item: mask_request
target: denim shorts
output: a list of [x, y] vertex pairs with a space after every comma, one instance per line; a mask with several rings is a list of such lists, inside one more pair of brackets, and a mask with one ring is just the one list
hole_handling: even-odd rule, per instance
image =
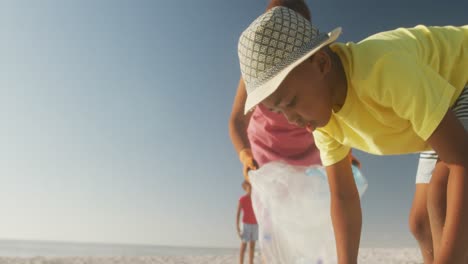
[[[426, 184], [430, 182], [434, 168], [438, 159], [438, 156], [435, 151], [426, 151], [420, 153], [419, 161], [416, 176], [416, 184]], [[468, 86], [466, 86], [452, 108], [452, 109], [457, 117], [461, 122], [466, 130], [468, 131]]]
[[243, 228], [241, 236], [241, 238], [243, 242], [256, 241], [258, 240], [258, 225], [256, 224], [251, 224], [243, 223]]

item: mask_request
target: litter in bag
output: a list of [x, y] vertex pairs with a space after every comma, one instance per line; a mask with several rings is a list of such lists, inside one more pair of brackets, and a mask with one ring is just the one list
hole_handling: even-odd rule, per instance
[[[337, 262], [334, 236], [330, 213], [330, 196], [328, 182], [324, 168], [319, 166], [306, 167], [289, 165], [283, 162], [271, 162], [254, 171], [249, 172], [250, 179], [252, 186], [252, 201], [254, 210], [259, 226], [259, 242], [264, 263], [273, 264], [325, 264]], [[356, 166], [353, 166], [353, 172], [358, 190], [361, 197], [367, 188], [367, 181]]]

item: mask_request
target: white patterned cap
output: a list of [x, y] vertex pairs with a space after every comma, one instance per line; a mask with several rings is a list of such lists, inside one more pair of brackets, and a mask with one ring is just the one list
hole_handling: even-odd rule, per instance
[[274, 92], [290, 71], [317, 51], [324, 46], [336, 40], [342, 31], [340, 27], [327, 34], [322, 33], [305, 18], [291, 9], [284, 7], [275, 7], [259, 17], [241, 34], [238, 46], [238, 52], [242, 76], [246, 86], [247, 96], [244, 113], [246, 113]]

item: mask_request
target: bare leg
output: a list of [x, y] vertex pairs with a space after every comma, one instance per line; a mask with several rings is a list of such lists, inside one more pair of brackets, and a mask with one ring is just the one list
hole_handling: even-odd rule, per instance
[[423, 258], [425, 264], [432, 264], [434, 260], [433, 247], [433, 243], [431, 233], [431, 229], [429, 221], [429, 217], [427, 209], [427, 195], [429, 184], [416, 184], [416, 187], [412, 206], [410, 214], [409, 223], [410, 230], [418, 242]]
[[240, 254], [239, 258], [240, 260], [240, 264], [243, 264], [244, 263], [244, 259], [245, 251], [247, 243], [242, 242], [240, 248]]
[[433, 239], [434, 255], [437, 256], [442, 236], [446, 213], [447, 205], [447, 193], [448, 175], [449, 171], [447, 167], [442, 163], [438, 162], [434, 170], [428, 190], [427, 201], [427, 205], [431, 226], [431, 231]]
[[250, 241], [249, 246], [249, 262], [250, 264], [254, 264], [254, 260], [255, 248], [255, 241]]

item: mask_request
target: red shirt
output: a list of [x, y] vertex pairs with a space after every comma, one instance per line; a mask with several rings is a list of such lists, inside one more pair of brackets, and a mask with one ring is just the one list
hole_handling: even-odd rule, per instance
[[243, 213], [242, 223], [253, 224], [257, 224], [257, 222], [253, 209], [252, 205], [251, 196], [247, 194], [243, 196], [239, 199], [239, 201], [240, 207]]

